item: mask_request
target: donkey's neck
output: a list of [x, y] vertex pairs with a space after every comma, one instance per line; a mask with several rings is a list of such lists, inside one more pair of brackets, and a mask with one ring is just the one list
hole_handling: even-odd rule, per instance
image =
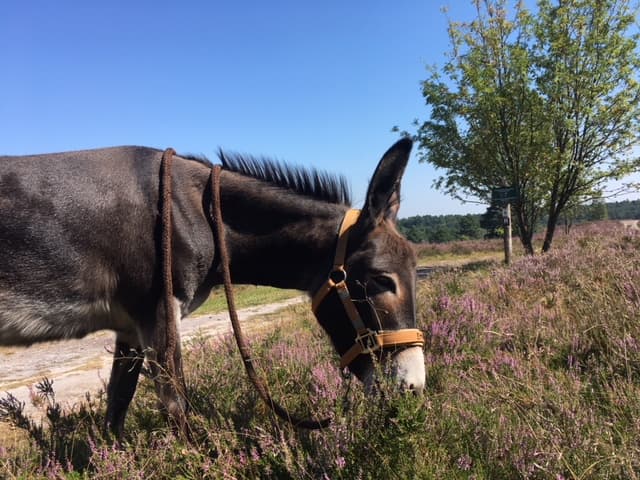
[[300, 195], [272, 186], [267, 183], [227, 172], [223, 172], [221, 195], [223, 214], [230, 257], [232, 279], [233, 283], [264, 285], [302, 290], [311, 293], [325, 279], [333, 260], [337, 228], [348, 206], [329, 203]]

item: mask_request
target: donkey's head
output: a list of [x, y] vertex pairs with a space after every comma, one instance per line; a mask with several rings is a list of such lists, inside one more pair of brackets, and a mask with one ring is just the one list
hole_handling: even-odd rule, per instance
[[375, 384], [374, 358], [380, 359], [383, 371], [390, 371], [401, 388], [418, 392], [424, 388], [425, 376], [422, 334], [416, 328], [415, 303], [416, 265], [415, 255], [408, 241], [399, 234], [396, 228], [396, 217], [399, 206], [400, 181], [409, 158], [412, 143], [408, 138], [399, 141], [384, 154], [370, 182], [364, 207], [361, 212], [349, 211], [345, 217], [340, 232], [333, 266], [328, 279], [314, 296], [313, 307], [319, 322], [329, 335], [337, 351], [341, 356], [341, 367], [347, 367], [368, 386]]

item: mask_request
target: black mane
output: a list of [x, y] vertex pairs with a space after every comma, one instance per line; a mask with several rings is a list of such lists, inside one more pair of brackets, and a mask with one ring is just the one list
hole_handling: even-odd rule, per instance
[[292, 166], [276, 160], [224, 152], [220, 149], [218, 154], [224, 169], [260, 180], [271, 183], [277, 186], [291, 190], [299, 194], [311, 197], [331, 203], [351, 205], [350, 189], [346, 177], [334, 175], [314, 169], [308, 169], [297, 166]]

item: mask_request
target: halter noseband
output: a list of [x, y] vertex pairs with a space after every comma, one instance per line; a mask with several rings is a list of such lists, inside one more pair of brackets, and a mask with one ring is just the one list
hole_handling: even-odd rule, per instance
[[408, 328], [389, 331], [383, 330], [372, 330], [366, 327], [357, 309], [354, 304], [346, 283], [347, 273], [344, 267], [348, 237], [351, 229], [358, 219], [360, 210], [351, 209], [346, 212], [339, 230], [333, 266], [325, 282], [314, 295], [312, 301], [312, 309], [316, 317], [318, 309], [329, 293], [334, 289], [337, 293], [356, 333], [354, 344], [341, 356], [340, 367], [345, 368], [355, 360], [359, 355], [372, 353], [382, 349], [404, 346], [424, 346], [424, 338], [420, 329]]

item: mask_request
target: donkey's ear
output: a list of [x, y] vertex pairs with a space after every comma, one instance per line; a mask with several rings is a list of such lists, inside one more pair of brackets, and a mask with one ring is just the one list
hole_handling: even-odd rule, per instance
[[358, 223], [361, 228], [372, 229], [387, 219], [395, 223], [400, 203], [400, 182], [409, 158], [413, 142], [408, 138], [403, 138], [397, 142], [385, 153], [380, 161], [370, 182], [363, 210]]

